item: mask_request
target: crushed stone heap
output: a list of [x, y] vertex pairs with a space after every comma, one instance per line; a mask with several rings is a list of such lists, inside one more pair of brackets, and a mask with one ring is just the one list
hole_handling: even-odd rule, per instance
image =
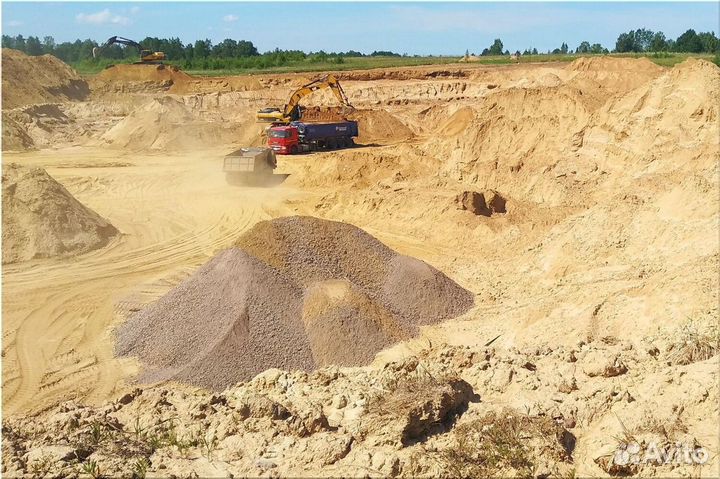
[[138, 356], [144, 366], [140, 381], [177, 380], [214, 389], [222, 389], [237, 382], [247, 380], [269, 368], [310, 370], [329, 364], [355, 366], [369, 363], [377, 352], [396, 342], [416, 334], [418, 326], [434, 323], [460, 315], [473, 306], [473, 295], [434, 268], [419, 260], [398, 254], [367, 233], [352, 225], [309, 217], [286, 217], [260, 223], [239, 238], [234, 247], [220, 253], [162, 298], [130, 318], [118, 329], [116, 351], [121, 356]]

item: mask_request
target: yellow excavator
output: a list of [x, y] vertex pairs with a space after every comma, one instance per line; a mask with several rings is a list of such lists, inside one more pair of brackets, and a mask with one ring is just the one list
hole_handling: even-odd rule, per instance
[[114, 44], [120, 44], [133, 47], [137, 49], [141, 59], [135, 64], [157, 64], [162, 62], [166, 57], [164, 52], [153, 52], [144, 48], [142, 45], [132, 40], [117, 36], [112, 36], [104, 44], [99, 47], [94, 47], [92, 52], [93, 54], [93, 58], [97, 58], [103, 50]]
[[256, 117], [259, 122], [269, 122], [277, 124], [288, 124], [293, 121], [299, 121], [302, 115], [301, 108], [299, 102], [302, 98], [320, 89], [327, 88], [331, 89], [340, 103], [346, 107], [353, 108], [339, 82], [333, 75], [329, 75], [313, 81], [299, 88], [291, 95], [290, 99], [283, 109], [275, 108], [265, 108], [258, 111]]

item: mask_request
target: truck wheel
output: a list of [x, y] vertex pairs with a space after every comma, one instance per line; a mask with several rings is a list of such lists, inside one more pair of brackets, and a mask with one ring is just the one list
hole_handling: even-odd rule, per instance
[[296, 145], [292, 145], [290, 149], [290, 153], [291, 155], [295, 155], [298, 154], [298, 146]]
[[336, 148], [337, 147], [336, 140], [333, 138], [332, 138], [327, 141], [327, 148], [331, 150]]

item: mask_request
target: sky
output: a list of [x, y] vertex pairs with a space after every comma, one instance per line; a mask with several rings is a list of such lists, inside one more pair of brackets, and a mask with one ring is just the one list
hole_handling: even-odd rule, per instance
[[627, 3], [568, 3], [546, 2], [519, 3], [333, 2], [260, 2], [256, 3], [212, 2], [14, 2], [2, 1], [2, 34], [45, 37], [52, 36], [58, 42], [89, 38], [101, 42], [114, 35], [140, 40], [147, 36], [166, 38], [178, 37], [185, 43], [207, 38], [217, 43], [226, 38], [252, 41], [261, 53], [276, 48], [308, 51], [346, 51], [351, 49], [367, 53], [377, 50], [386, 50], [413, 55], [462, 55], [467, 50], [478, 53], [490, 46], [494, 38], [501, 38], [507, 50], [514, 51], [534, 47], [541, 51], [557, 48], [565, 41], [573, 50], [584, 39], [612, 49], [619, 33], [642, 27], [664, 32], [668, 38], [675, 38], [690, 28], [718, 33], [720, 11], [719, 2], [687, 3], [655, 2]]

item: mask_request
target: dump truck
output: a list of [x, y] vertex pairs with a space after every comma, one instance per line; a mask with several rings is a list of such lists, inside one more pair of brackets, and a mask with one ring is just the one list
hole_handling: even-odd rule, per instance
[[322, 149], [331, 149], [351, 147], [354, 145], [354, 137], [359, 136], [357, 121], [348, 121], [328, 123], [307, 123], [296, 121], [286, 125], [276, 125], [269, 128], [267, 134], [267, 145], [277, 154], [294, 154]]
[[275, 153], [272, 149], [263, 147], [246, 147], [234, 151], [224, 157], [223, 170], [226, 174], [226, 182], [233, 185], [250, 184], [263, 180], [273, 175], [273, 170], [277, 167], [277, 163]]

